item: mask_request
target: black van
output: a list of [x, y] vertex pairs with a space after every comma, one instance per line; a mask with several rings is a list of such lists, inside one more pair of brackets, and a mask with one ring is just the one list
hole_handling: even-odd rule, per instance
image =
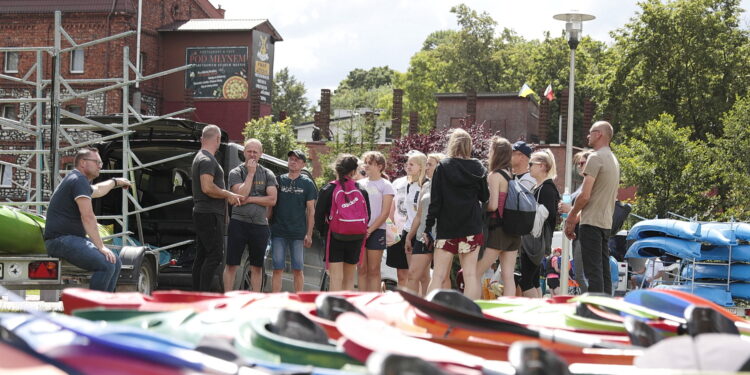
[[[202, 130], [207, 124], [184, 119], [171, 118], [161, 119], [143, 116], [143, 121], [147, 123], [129, 127], [130, 132], [128, 147], [133, 156], [129, 179], [134, 182], [138, 206], [133, 202], [129, 202], [129, 212], [142, 211], [129, 217], [128, 230], [133, 233], [131, 237], [169, 254], [169, 256], [161, 255], [156, 275], [141, 275], [146, 278], [153, 276], [153, 280], [141, 280], [156, 287], [157, 278], [159, 289], [191, 288], [191, 272], [195, 251], [195, 234], [192, 221], [191, 166], [195, 154], [200, 148], [200, 138]], [[306, 290], [321, 290], [326, 282], [323, 259], [324, 249], [320, 238], [314, 238], [312, 249], [305, 249], [305, 263], [304, 270]], [[231, 169], [244, 162], [243, 146], [229, 141], [226, 133], [222, 131], [222, 143], [215, 156], [221, 164], [226, 176]], [[122, 168], [123, 143], [121, 137], [96, 144], [105, 165], [102, 170]], [[117, 191], [95, 201], [95, 212], [99, 215], [115, 215], [121, 212], [122, 193]], [[287, 172], [287, 161], [264, 154], [260, 163], [278, 175]], [[248, 289], [250, 277], [250, 267], [245, 251], [234, 289]], [[88, 119], [105, 124], [122, 124], [122, 116], [107, 116], [93, 116]], [[288, 260], [283, 279], [283, 290], [292, 290], [292, 277]], [[270, 256], [267, 256], [264, 279], [264, 290], [270, 290]], [[215, 289], [220, 291], [221, 274], [218, 273], [214, 283]], [[99, 181], [115, 176], [102, 173]], [[119, 232], [121, 226], [113, 220], [109, 220]], [[303, 174], [311, 177], [309, 170], [303, 170]], [[111, 132], [101, 131], [102, 135], [111, 135]], [[136, 123], [137, 119], [133, 117], [129, 122]]]

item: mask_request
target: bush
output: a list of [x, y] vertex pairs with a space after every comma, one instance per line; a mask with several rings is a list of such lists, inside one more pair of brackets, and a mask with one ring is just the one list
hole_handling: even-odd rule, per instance
[[245, 139], [255, 138], [260, 140], [263, 145], [263, 152], [267, 154], [283, 160], [287, 160], [287, 153], [291, 150], [298, 149], [307, 153], [305, 145], [297, 142], [291, 122], [290, 118], [280, 121], [273, 121], [272, 116], [267, 116], [259, 119], [254, 119], [247, 122], [242, 133]]

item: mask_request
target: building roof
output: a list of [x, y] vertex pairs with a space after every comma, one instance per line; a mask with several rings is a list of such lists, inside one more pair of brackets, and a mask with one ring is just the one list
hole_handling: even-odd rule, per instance
[[137, 3], [130, 1], [115, 1], [113, 5], [113, 0], [26, 0], [22, 1], [16, 0], [0, 0], [0, 13], [52, 13], [57, 10], [64, 12], [99, 12], [108, 13], [112, 11], [119, 12], [136, 13]]
[[[523, 97], [519, 97], [517, 90], [512, 92], [504, 92], [482, 93], [477, 93], [477, 98], [507, 98], [516, 97], [522, 99], [527, 99]], [[465, 93], [438, 93], [434, 96], [439, 99], [443, 98], [448, 99], [465, 99], [468, 95]]]
[[273, 32], [274, 41], [280, 41], [284, 40], [267, 19], [219, 19], [209, 18], [207, 19], [192, 19], [187, 21], [174, 23], [160, 28], [159, 31], [172, 32], [170, 31], [183, 32], [207, 32], [248, 31], [256, 29], [260, 26], [266, 24]]

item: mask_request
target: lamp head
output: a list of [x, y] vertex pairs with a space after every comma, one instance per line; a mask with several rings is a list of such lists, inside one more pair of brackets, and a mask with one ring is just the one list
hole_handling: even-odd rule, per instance
[[568, 43], [571, 49], [575, 49], [580, 41], [582, 32], [582, 22], [595, 19], [595, 16], [576, 12], [575, 10], [569, 13], [564, 13], [553, 16], [554, 19], [564, 21], [566, 22], [566, 33], [568, 36]]

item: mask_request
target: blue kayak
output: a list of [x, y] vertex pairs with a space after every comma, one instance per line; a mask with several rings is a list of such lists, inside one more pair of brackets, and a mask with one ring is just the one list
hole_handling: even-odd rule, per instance
[[733, 298], [750, 299], [750, 283], [737, 282], [730, 284], [730, 291]]
[[697, 222], [691, 222], [668, 219], [653, 219], [641, 221], [637, 223], [629, 230], [627, 240], [637, 240], [652, 237], [673, 237], [688, 240], [699, 241], [701, 237], [701, 224]]
[[737, 245], [735, 246], [710, 246], [703, 246], [701, 249], [701, 255], [695, 260], [700, 261], [721, 261], [726, 262], [730, 261], [730, 248], [731, 250], [731, 262], [743, 262], [750, 263], [750, 245]]
[[[733, 281], [750, 281], [750, 264], [740, 264], [736, 263], [731, 265], [723, 264], [700, 264], [694, 265], [690, 264], [685, 267], [682, 272], [682, 277], [689, 279], [695, 278], [696, 279], [702, 279], [725, 280], [731, 279]], [[731, 273], [729, 276], [728, 274], [731, 267]]]
[[730, 231], [734, 240], [750, 242], [750, 224], [746, 223], [732, 222], [726, 223], [706, 223], [701, 225], [710, 228], [729, 233]]
[[682, 285], [659, 285], [654, 289], [666, 289], [677, 290], [697, 295], [721, 306], [730, 307], [734, 305], [730, 291], [727, 291], [725, 286], [717, 285], [697, 285], [686, 284]]
[[734, 226], [732, 223], [701, 223], [701, 236], [700, 241], [707, 244], [716, 245], [736, 245]]
[[630, 247], [625, 256], [627, 258], [646, 258], [657, 257], [665, 255], [669, 255], [683, 259], [693, 259], [701, 256], [701, 243], [672, 237], [648, 237], [635, 241]]

